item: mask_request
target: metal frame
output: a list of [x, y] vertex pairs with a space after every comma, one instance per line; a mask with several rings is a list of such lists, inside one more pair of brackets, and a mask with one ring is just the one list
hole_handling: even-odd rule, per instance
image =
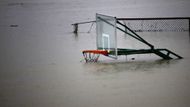
[[[126, 55], [139, 54], [147, 54], [152, 53], [158, 56], [159, 56], [164, 59], [173, 59], [173, 57], [175, 57], [179, 59], [182, 59], [183, 57], [167, 49], [155, 49], [153, 45], [144, 39], [139, 35], [136, 33], [125, 24], [124, 24], [119, 21], [126, 20], [159, 20], [163, 20], [184, 19], [188, 19], [189, 21], [189, 33], [190, 31], [190, 17], [185, 17], [181, 18], [177, 17], [173, 18], [121, 18], [111, 17], [114, 18], [115, 24], [111, 23], [105, 19], [102, 18], [97, 15], [99, 14], [96, 14], [96, 21], [92, 21], [86, 22], [77, 23], [73, 24], [75, 29], [74, 32], [75, 33], [77, 33], [78, 29], [78, 24], [82, 24], [91, 23], [97, 22], [97, 19], [102, 21], [114, 27], [115, 33], [115, 37], [116, 49], [115, 51], [111, 50], [109, 51], [108, 49], [106, 52], [106, 56], [108, 56], [113, 58], [115, 57], [111, 57], [115, 55], [116, 55], [116, 58], [114, 59], [117, 59], [117, 55]], [[148, 46], [149, 46], [150, 49], [126, 49], [118, 48], [117, 45], [116, 29], [121, 31], [127, 35], [143, 43]], [[94, 60], [94, 58], [91, 58], [91, 53], [97, 54], [97, 53], [91, 50], [82, 51], [84, 56], [84, 53], [89, 53], [89, 59], [93, 59], [93, 61], [97, 61], [97, 60], [99, 56]], [[103, 15], [101, 16], [105, 16], [107, 15]], [[86, 61], [88, 61], [87, 59], [86, 57]], [[119, 27], [117, 25], [118, 23]], [[99, 15], [101, 15], [100, 13]], [[103, 55], [105, 55], [104, 53]], [[98, 36], [98, 33], [97, 34]]]
[[[156, 17], [154, 18], [117, 18], [118, 21], [129, 20], [172, 20], [181, 19], [185, 19], [189, 20], [189, 33], [190, 31], [190, 17]], [[74, 26], [74, 30], [73, 33], [78, 33], [78, 26], [82, 24], [94, 23], [97, 21], [84, 21], [86, 22], [82, 22], [71, 24]]]
[[[116, 29], [117, 25], [116, 27], [117, 22], [116, 18], [111, 16], [104, 15], [100, 14], [96, 14], [96, 22], [100, 21], [100, 20], [105, 23], [109, 25], [111, 24], [111, 25], [114, 29], [114, 37], [115, 43], [114, 47], [106, 49], [108, 52], [109, 50], [109, 53], [112, 49], [115, 51], [112, 51], [112, 54], [110, 54], [107, 56], [115, 59], [117, 59], [117, 27]], [[99, 37], [98, 32], [98, 26], [97, 25], [99, 24], [96, 24], [96, 30], [97, 36], [96, 41], [97, 45], [97, 49], [102, 49], [103, 48], [104, 50], [105, 48], [102, 47], [102, 48], [100, 48], [98, 46], [98, 35]], [[109, 22], [106, 20], [100, 17], [100, 16], [105, 17], [112, 19], [113, 19], [114, 24]]]
[[[177, 58], [181, 59], [184, 58], [171, 51], [167, 49], [155, 49], [154, 46], [141, 37], [131, 29], [125, 25], [118, 21], [120, 20], [115, 17], [116, 21], [117, 19], [116, 23], [120, 25], [129, 31], [126, 32], [126, 30], [124, 30], [116, 25], [116, 29], [117, 29], [132, 37], [141, 42], [149, 46], [151, 48], [149, 49], [137, 49], [139, 50], [133, 49], [122, 49], [118, 48], [117, 51], [117, 55], [124, 55], [139, 54], [144, 54], [153, 53], [163, 58], [164, 59], [174, 59], [169, 55], [172, 55], [176, 57]], [[112, 24], [105, 20], [100, 17], [97, 17], [101, 20], [110, 25], [114, 27], [115, 25]], [[110, 55], [114, 55], [115, 51], [110, 51], [109, 53]], [[167, 53], [162, 52], [164, 51]]]

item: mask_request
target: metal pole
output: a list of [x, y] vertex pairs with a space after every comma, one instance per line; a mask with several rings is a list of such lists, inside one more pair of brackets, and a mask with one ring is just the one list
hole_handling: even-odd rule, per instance
[[[127, 25], [125, 21], [123, 20], [124, 25], [126, 26]], [[127, 29], [125, 27], [125, 32], [128, 32], [127, 31]], [[128, 35], [125, 33], [125, 37], [126, 36]]]
[[157, 18], [117, 18], [117, 20], [169, 20], [182, 19], [190, 19], [190, 17], [159, 17]]
[[189, 21], [189, 34], [190, 32], [190, 17], [188, 21]]
[[190, 17], [189, 19], [189, 42], [190, 40]]
[[97, 21], [85, 21], [87, 22], [82, 22], [71, 24], [72, 26], [73, 24], [74, 29], [73, 33], [78, 33], [78, 25], [81, 24], [93, 23]]
[[[134, 35], [129, 35], [137, 39], [138, 38], [138, 40], [148, 45], [149, 46], [151, 47], [151, 49], [154, 49], [154, 46], [146, 41], [146, 40], [145, 40], [132, 30], [118, 21], [116, 22], [124, 27], [129, 30], [127, 30], [134, 34]], [[117, 27], [119, 30], [122, 30], [119, 27]], [[127, 34], [130, 34], [126, 32]], [[125, 31], [123, 30], [125, 32]], [[135, 35], [135, 36], [134, 36]]]
[[76, 23], [77, 24], [73, 24], [74, 28], [74, 29], [73, 33], [77, 33], [78, 31], [78, 24]]

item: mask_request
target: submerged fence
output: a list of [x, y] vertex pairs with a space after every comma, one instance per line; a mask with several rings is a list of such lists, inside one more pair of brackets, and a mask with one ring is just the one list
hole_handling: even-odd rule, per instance
[[[117, 18], [117, 20], [121, 22], [127, 26], [131, 29], [136, 32], [168, 32], [166, 31], [175, 32], [182, 32], [189, 31], [190, 33], [190, 17], [164, 17], [160, 18]], [[72, 32], [76, 33], [78, 32], [78, 28], [80, 24], [83, 24], [92, 23], [92, 25], [97, 21], [86, 21], [88, 22], [83, 22], [71, 24], [74, 26], [74, 31]]]
[[186, 31], [190, 31], [190, 17], [171, 17], [169, 18], [117, 18], [117, 20], [120, 20], [130, 28], [137, 32], [153, 32], [170, 31], [177, 31], [175, 32], [183, 31], [181, 32]]

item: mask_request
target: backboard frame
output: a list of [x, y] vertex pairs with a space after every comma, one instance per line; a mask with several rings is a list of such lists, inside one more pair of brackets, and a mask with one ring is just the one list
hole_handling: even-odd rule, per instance
[[109, 53], [110, 51], [113, 53], [108, 56], [115, 59], [117, 59], [118, 55], [117, 50], [118, 52], [117, 47], [117, 31], [116, 27], [117, 21], [116, 17], [109, 16], [96, 13], [96, 36], [97, 34], [96, 39], [97, 49], [100, 50], [107, 50]]

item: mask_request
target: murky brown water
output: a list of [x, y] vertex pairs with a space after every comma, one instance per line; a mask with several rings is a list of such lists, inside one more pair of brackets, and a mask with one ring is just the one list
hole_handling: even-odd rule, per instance
[[[84, 2], [78, 1], [65, 1], [57, 0], [57, 3], [49, 0], [49, 2], [42, 1], [8, 2], [0, 2], [0, 71], [0, 106], [3, 107], [189, 107], [190, 105], [190, 70], [190, 59], [189, 55], [190, 51], [190, 41], [188, 32], [171, 32], [149, 33], [138, 33], [157, 47], [165, 47], [175, 52], [184, 57], [182, 60], [162, 60], [158, 57], [154, 55], [136, 55], [125, 57], [121, 57], [116, 61], [112, 59], [101, 56], [99, 63], [84, 63], [81, 51], [85, 49], [96, 49], [95, 32], [93, 29], [91, 33], [85, 33], [89, 30], [89, 26], [85, 26], [79, 27], [80, 32], [77, 36], [72, 33], [72, 23], [80, 21], [93, 20], [96, 12], [123, 17], [127, 16], [132, 17], [139, 16], [140, 17], [162, 15], [173, 16], [184, 16], [189, 14], [187, 6], [189, 2], [183, 1], [179, 2], [178, 10], [171, 14], [172, 8], [167, 6], [177, 6], [175, 2], [162, 5], [163, 9], [159, 10], [160, 4], [155, 4], [156, 7], [152, 7], [141, 1], [132, 1], [126, 2], [123, 0], [116, 1], [112, 0], [108, 4], [104, 5], [107, 1], [88, 1]], [[119, 46], [123, 47], [136, 48], [141, 47], [140, 43], [133, 42], [130, 38], [120, 35], [119, 40]], [[142, 11], [152, 9], [151, 13]], [[167, 8], [168, 12], [161, 11]], [[135, 61], [130, 59], [135, 57]], [[140, 16], [138, 12], [142, 13]], [[150, 3], [154, 4], [155, 1]]]

